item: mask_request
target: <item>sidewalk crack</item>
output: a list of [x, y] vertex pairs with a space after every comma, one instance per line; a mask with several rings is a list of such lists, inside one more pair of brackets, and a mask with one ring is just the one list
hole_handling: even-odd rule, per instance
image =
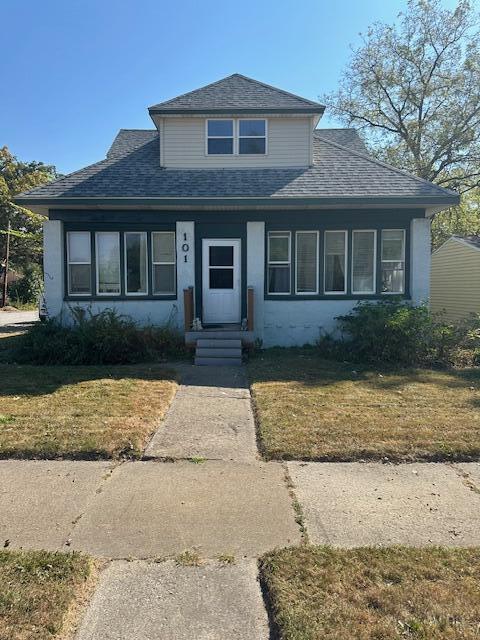
[[477, 486], [472, 479], [471, 474], [464, 470], [457, 464], [450, 463], [449, 465], [460, 479], [461, 479], [463, 484], [469, 489], [473, 492], [480, 495], [480, 487]]
[[287, 463], [283, 462], [282, 464], [284, 471], [284, 480], [292, 502], [292, 506], [294, 513], [296, 522], [299, 528], [301, 537], [301, 544], [308, 545], [310, 542], [302, 506], [297, 497], [295, 491], [295, 486], [289, 472]]

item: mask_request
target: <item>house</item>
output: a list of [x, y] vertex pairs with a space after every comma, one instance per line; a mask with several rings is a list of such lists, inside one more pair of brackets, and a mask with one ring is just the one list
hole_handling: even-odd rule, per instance
[[103, 160], [18, 197], [16, 202], [48, 216], [44, 231], [46, 305], [51, 316], [68, 317], [70, 305], [89, 307], [96, 311], [112, 306], [142, 323], [174, 323], [185, 331], [189, 343], [202, 336], [223, 337], [262, 341], [264, 346], [312, 344], [322, 331], [333, 330], [337, 315], [346, 313], [360, 300], [376, 300], [397, 294], [417, 303], [429, 297], [430, 219], [434, 213], [459, 202], [458, 195], [371, 158], [355, 130], [316, 128], [325, 109], [322, 105], [236, 73], [214, 83], [149, 108], [153, 130], [120, 130]]
[[431, 293], [430, 304], [432, 312], [442, 315], [444, 319], [454, 323], [467, 318], [471, 314], [480, 314], [480, 236], [452, 236], [432, 253], [431, 266]]

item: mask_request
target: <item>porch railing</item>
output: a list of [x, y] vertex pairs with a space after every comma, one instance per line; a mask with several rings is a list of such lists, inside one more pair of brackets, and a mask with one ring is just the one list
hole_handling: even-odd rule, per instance
[[189, 287], [183, 290], [184, 298], [184, 324], [185, 332], [191, 331], [192, 326], [194, 318], [194, 308], [193, 287]]
[[254, 287], [247, 287], [247, 327], [248, 331], [254, 331]]

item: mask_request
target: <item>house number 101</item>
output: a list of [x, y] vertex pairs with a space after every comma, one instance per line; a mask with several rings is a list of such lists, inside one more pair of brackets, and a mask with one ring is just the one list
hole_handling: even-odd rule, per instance
[[188, 258], [186, 254], [188, 253], [189, 249], [189, 245], [186, 241], [187, 239], [187, 235], [185, 232], [183, 235], [184, 244], [183, 242], [182, 247], [182, 251], [185, 253], [184, 258], [184, 262], [186, 263], [188, 262]]

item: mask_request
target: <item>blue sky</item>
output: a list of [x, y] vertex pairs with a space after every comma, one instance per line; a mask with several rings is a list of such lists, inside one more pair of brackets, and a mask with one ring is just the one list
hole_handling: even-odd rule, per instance
[[[407, 3], [403, 0], [243, 0], [242, 4], [229, 0], [185, 0], [178, 2], [154, 0], [2, 0], [0, 10], [2, 53], [0, 60], [0, 146], [6, 145], [22, 160], [39, 160], [56, 165], [59, 171], [67, 173], [102, 159], [119, 128], [149, 128], [153, 126], [147, 112], [148, 106], [193, 89], [235, 72], [239, 72], [312, 99], [317, 99], [322, 92], [335, 89], [342, 69], [349, 59], [351, 45], [359, 44], [359, 35], [375, 20], [392, 22]], [[455, 0], [444, 0], [444, 6], [453, 7]]]

